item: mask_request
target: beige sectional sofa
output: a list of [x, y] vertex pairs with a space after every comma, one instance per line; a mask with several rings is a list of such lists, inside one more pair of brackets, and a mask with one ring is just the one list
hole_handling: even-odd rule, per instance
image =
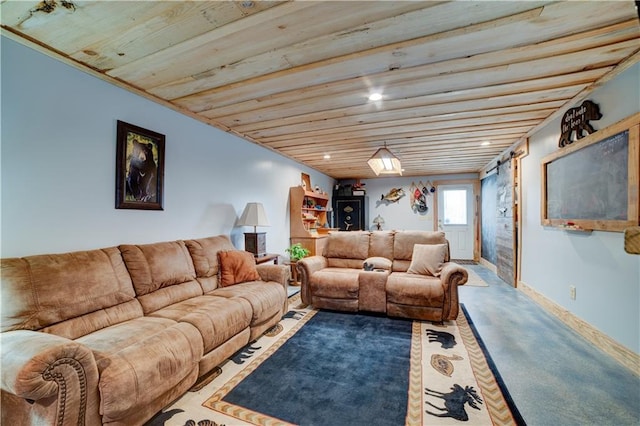
[[135, 425], [143, 423], [190, 388], [198, 379], [278, 322], [287, 310], [286, 285], [290, 272], [285, 265], [256, 265], [251, 254], [236, 250], [227, 236], [141, 245], [129, 245], [77, 252], [2, 259], [1, 362], [1, 397], [2, 425]]
[[296, 266], [301, 282], [301, 295], [303, 303], [310, 304], [315, 308], [345, 311], [365, 311], [383, 313], [392, 316], [434, 321], [451, 320], [457, 318], [459, 307], [457, 286], [466, 283], [468, 276], [466, 269], [450, 261], [448, 243], [443, 232], [415, 231], [358, 231], [330, 233], [322, 256], [312, 256], [298, 261]]

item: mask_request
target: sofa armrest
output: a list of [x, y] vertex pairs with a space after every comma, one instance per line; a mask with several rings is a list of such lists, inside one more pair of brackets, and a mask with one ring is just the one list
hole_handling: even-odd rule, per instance
[[300, 291], [302, 303], [308, 306], [311, 302], [311, 292], [309, 280], [313, 273], [327, 267], [328, 263], [326, 258], [322, 256], [310, 256], [297, 261], [296, 266], [301, 286], [301, 291]]
[[458, 291], [457, 286], [466, 284], [468, 277], [468, 272], [464, 267], [452, 262], [444, 263], [440, 276], [441, 282], [444, 292], [445, 298], [443, 310], [443, 320], [454, 320], [458, 316], [459, 306]]
[[[25, 400], [32, 405], [28, 413], [14, 413], [19, 418], [24, 419], [24, 416], [43, 416], [49, 419], [54, 419], [56, 424], [92, 424], [96, 421], [100, 422], [98, 392], [99, 373], [95, 359], [90, 349], [76, 342], [56, 335], [26, 330], [17, 330], [0, 333], [0, 344], [2, 348], [1, 362], [2, 368], [0, 386], [2, 391]], [[12, 415], [3, 411], [3, 420]]]
[[270, 281], [280, 283], [283, 287], [285, 296], [282, 311], [283, 316], [288, 310], [288, 283], [291, 276], [290, 267], [287, 265], [260, 264], [256, 266], [258, 273], [263, 281]]
[[288, 265], [261, 264], [256, 266], [258, 273], [263, 281], [271, 281], [279, 283], [283, 285], [286, 290], [287, 284], [290, 277], [290, 269]]

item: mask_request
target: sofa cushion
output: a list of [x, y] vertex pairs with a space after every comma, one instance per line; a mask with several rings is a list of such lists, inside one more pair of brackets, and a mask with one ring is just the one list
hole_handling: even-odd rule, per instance
[[256, 268], [255, 258], [252, 253], [246, 251], [236, 250], [218, 251], [218, 259], [220, 267], [220, 285], [224, 287], [245, 282], [261, 280]]
[[195, 280], [195, 270], [189, 253], [183, 241], [174, 241], [142, 245], [121, 245], [120, 249], [129, 272], [137, 295], [142, 296], [153, 292], [161, 288]]
[[214, 290], [207, 294], [228, 298], [239, 297], [246, 300], [252, 306], [252, 311], [251, 326], [259, 325], [270, 319], [283, 310], [284, 302], [287, 296], [283, 285], [275, 282], [268, 282], [256, 281], [238, 284]]
[[394, 260], [411, 260], [413, 253], [413, 246], [416, 244], [445, 244], [447, 243], [444, 232], [438, 231], [404, 231], [395, 233], [394, 242]]
[[218, 236], [184, 241], [191, 255], [195, 269], [197, 277], [201, 278], [216, 277], [219, 271], [219, 266], [217, 253], [222, 250], [236, 250], [228, 236], [223, 235]]
[[447, 250], [447, 246], [444, 244], [415, 244], [414, 247], [411, 263], [407, 272], [412, 274], [429, 275], [439, 277], [441, 273]]
[[329, 267], [313, 273], [309, 280], [313, 296], [328, 298], [345, 299], [357, 299], [359, 288], [359, 275], [362, 269], [342, 268], [333, 268]]
[[252, 316], [252, 307], [246, 300], [240, 298], [228, 299], [214, 296], [204, 295], [176, 303], [154, 312], [150, 316], [170, 319], [174, 321], [189, 323], [199, 330], [202, 336], [205, 354], [219, 346], [243, 330], [249, 327]]
[[141, 317], [144, 315], [140, 302], [136, 299], [128, 301], [111, 307], [98, 310], [91, 313], [72, 318], [43, 328], [40, 331], [71, 339], [76, 339], [96, 331], [122, 322]]
[[161, 318], [143, 317], [112, 326], [95, 332], [76, 340], [91, 349], [94, 353], [100, 375], [99, 387], [100, 397], [100, 412], [105, 423], [131, 416], [140, 407], [149, 404], [190, 376], [195, 383], [198, 371], [198, 365], [203, 353], [203, 347], [201, 335], [192, 325], [184, 323], [180, 324], [170, 320]]
[[387, 303], [390, 303], [415, 306], [437, 306], [442, 307], [444, 303], [444, 290], [439, 278], [424, 275], [412, 274], [404, 272], [392, 272], [387, 280], [386, 288], [387, 296]]
[[394, 239], [395, 231], [372, 231], [370, 235], [369, 244], [369, 250], [368, 257], [383, 257], [389, 259], [394, 259]]
[[204, 294], [202, 289], [195, 279], [195, 270], [189, 253], [183, 240], [142, 245], [123, 245], [119, 247], [133, 283], [134, 288], [145, 314], [155, 311], [171, 304]]
[[329, 234], [324, 251], [324, 256], [327, 258], [354, 259], [365, 260], [369, 255], [369, 237], [370, 233], [367, 231], [355, 231], [351, 232], [337, 232]]
[[[2, 259], [2, 293], [0, 314], [2, 332], [16, 329], [38, 330], [54, 324], [60, 324], [94, 312], [113, 307], [134, 300], [135, 294], [131, 280], [118, 249], [112, 246], [106, 249]], [[81, 331], [68, 330], [64, 337], [74, 338], [130, 318], [126, 317], [104, 317], [97, 321], [90, 321], [83, 323]], [[142, 316], [139, 308], [132, 316]]]

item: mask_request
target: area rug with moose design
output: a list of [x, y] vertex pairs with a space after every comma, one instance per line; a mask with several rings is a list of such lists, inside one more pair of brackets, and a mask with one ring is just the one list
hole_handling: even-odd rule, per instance
[[323, 311], [297, 307], [289, 311], [280, 323], [256, 341], [248, 345], [194, 386], [188, 393], [150, 420], [147, 425], [200, 425], [204, 426], [263, 425], [444, 425], [454, 424], [491, 425], [524, 424], [467, 313], [463, 308], [457, 320], [441, 324], [372, 315]]

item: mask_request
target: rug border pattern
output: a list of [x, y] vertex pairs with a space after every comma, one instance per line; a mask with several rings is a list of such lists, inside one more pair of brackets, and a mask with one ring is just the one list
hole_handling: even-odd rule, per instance
[[505, 425], [512, 425], [517, 423], [514, 418], [510, 408], [504, 396], [503, 391], [496, 379], [494, 373], [490, 367], [486, 357], [467, 319], [467, 313], [463, 306], [456, 320], [464, 345], [467, 350], [477, 384], [480, 388], [487, 409], [490, 417], [496, 426]]
[[422, 426], [423, 401], [422, 362], [422, 352], [421, 335], [422, 331], [421, 322], [413, 320], [412, 327], [411, 351], [410, 358], [409, 383], [407, 414], [405, 424], [408, 426]]

